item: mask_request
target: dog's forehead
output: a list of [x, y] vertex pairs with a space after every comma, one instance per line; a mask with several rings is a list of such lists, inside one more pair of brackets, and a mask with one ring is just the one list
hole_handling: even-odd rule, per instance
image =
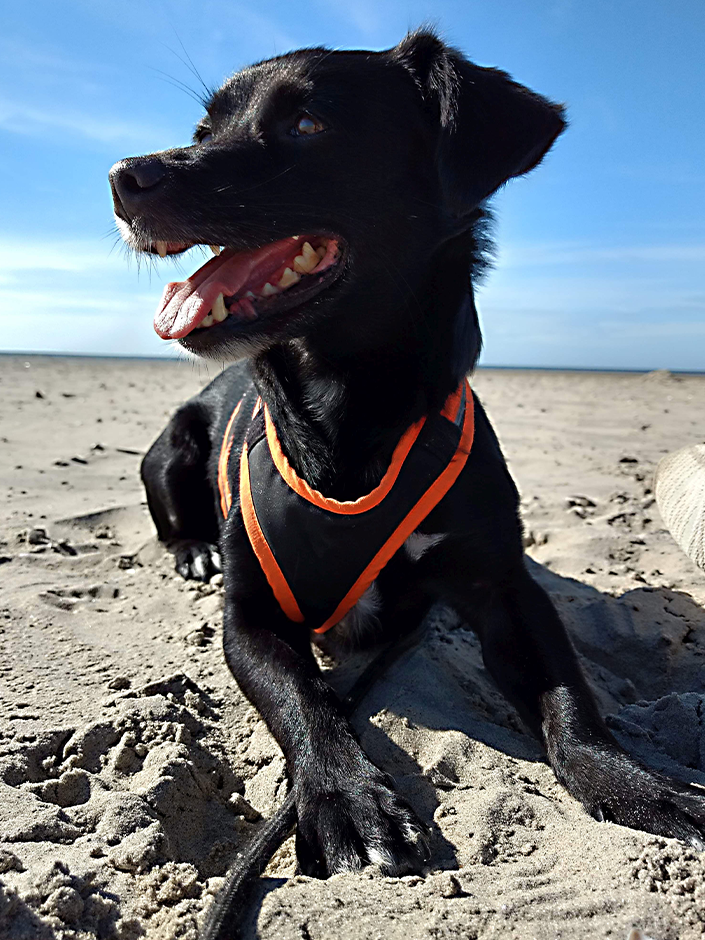
[[358, 96], [372, 91], [384, 72], [390, 74], [389, 61], [383, 53], [362, 50], [356, 51], [333, 51], [322, 48], [300, 50], [247, 67], [231, 76], [212, 96], [207, 109], [212, 118], [253, 115], [276, 100], [283, 100], [302, 103], [316, 95], [343, 97], [347, 94]]

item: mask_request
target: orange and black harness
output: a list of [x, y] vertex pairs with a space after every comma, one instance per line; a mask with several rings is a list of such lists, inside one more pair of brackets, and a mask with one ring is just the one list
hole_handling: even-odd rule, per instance
[[[389, 466], [377, 488], [355, 501], [342, 502], [322, 496], [295, 473], [284, 454], [267, 406], [257, 400], [240, 457], [240, 506], [247, 535], [281, 610], [289, 619], [322, 633], [338, 623], [366, 591], [389, 560], [452, 487], [465, 464], [472, 445], [474, 429], [474, 402], [469, 384], [465, 380], [448, 399], [440, 413], [420, 419], [405, 432], [396, 447]], [[232, 503], [228, 467], [241, 400], [232, 413], [223, 437], [218, 468], [218, 483], [222, 515], [227, 518]]]

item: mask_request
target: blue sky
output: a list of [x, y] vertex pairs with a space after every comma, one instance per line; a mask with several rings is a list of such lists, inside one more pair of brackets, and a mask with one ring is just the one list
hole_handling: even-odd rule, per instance
[[494, 200], [499, 248], [496, 265], [478, 295], [485, 336], [484, 365], [705, 369], [705, 4], [700, 0], [407, 0], [366, 0], [238, 3], [221, 0], [61, 0], [5, 5], [0, 47], [0, 349], [154, 355], [175, 353], [152, 332], [152, 313], [165, 282], [189, 274], [201, 261], [187, 255], [179, 267], [167, 260], [140, 270], [114, 247], [107, 170], [120, 157], [187, 143], [201, 108], [178, 84], [197, 85], [183, 59], [182, 43], [207, 84], [216, 85], [244, 64], [303, 45], [378, 49], [394, 45], [408, 29], [428, 20], [480, 65], [499, 65], [528, 86], [568, 105], [571, 127], [535, 174], [511, 183]]

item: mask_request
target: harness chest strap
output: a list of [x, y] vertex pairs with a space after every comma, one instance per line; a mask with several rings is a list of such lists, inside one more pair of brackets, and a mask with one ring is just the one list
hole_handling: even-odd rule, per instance
[[[452, 487], [468, 459], [474, 434], [474, 402], [468, 382], [464, 381], [447, 401], [441, 413], [420, 419], [406, 431], [395, 448], [389, 467], [377, 487], [356, 501], [341, 502], [323, 496], [295, 473], [282, 450], [267, 406], [255, 409], [240, 457], [240, 502], [245, 530], [269, 584], [284, 614], [292, 621], [303, 623], [321, 634], [338, 622], [357, 602], [390, 559]], [[232, 502], [227, 470], [233, 437], [233, 424], [240, 407], [239, 403], [229, 421], [221, 448], [218, 478], [223, 516], [227, 517]]]
[[218, 486], [220, 497], [221, 512], [226, 519], [232, 503], [232, 498], [228, 476], [228, 467], [230, 455], [234, 440], [233, 427], [242, 404], [242, 398], [234, 408], [225, 430], [218, 462]]
[[[230, 456], [235, 437], [235, 423], [245, 400], [245, 395], [238, 402], [232, 412], [226, 426], [221, 444], [218, 463], [217, 476], [217, 482], [220, 499], [220, 506], [223, 517], [228, 517], [232, 503], [232, 495], [228, 473]], [[253, 420], [261, 407], [261, 398], [258, 397], [255, 402], [251, 416]]]

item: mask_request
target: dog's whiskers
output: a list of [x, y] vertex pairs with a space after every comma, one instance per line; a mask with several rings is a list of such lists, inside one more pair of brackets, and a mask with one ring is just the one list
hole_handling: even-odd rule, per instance
[[[295, 164], [292, 164], [273, 176], [258, 183], [251, 185], [253, 186], [238, 189], [233, 195], [238, 196], [244, 193], [249, 192], [262, 186], [267, 185], [277, 179], [294, 169]], [[235, 184], [229, 184], [215, 190], [218, 194], [225, 192], [229, 189], [233, 188]]]

